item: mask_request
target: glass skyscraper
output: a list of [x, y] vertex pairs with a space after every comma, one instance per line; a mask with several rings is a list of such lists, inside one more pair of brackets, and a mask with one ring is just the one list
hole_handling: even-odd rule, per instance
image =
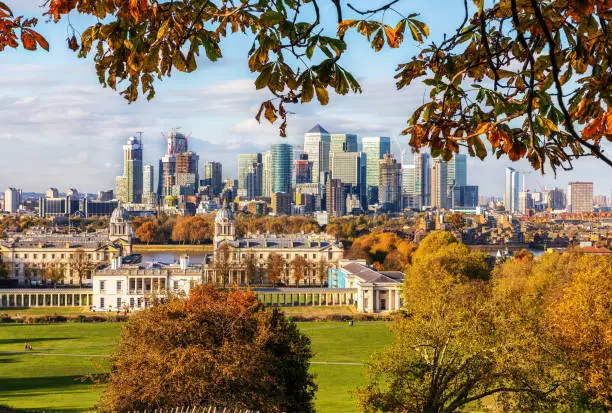
[[[391, 154], [391, 142], [389, 137], [362, 137], [362, 150], [366, 155], [366, 162], [367, 166], [366, 177], [366, 184], [368, 188], [374, 187], [378, 188], [379, 184], [380, 166], [380, 159], [382, 159], [385, 154]], [[371, 204], [378, 202], [378, 196], [375, 200], [372, 195], [368, 201]], [[369, 189], [367, 193], [374, 194], [378, 192]]]
[[117, 197], [120, 202], [129, 203], [141, 203], [143, 191], [143, 170], [142, 155], [143, 153], [141, 141], [135, 136], [131, 136], [123, 147], [123, 175], [116, 179], [117, 193]]
[[239, 192], [242, 190], [246, 192], [248, 176], [254, 164], [261, 163], [262, 159], [261, 153], [256, 153], [252, 154], [239, 154], [238, 171], [238, 188]]
[[291, 193], [292, 171], [292, 160], [293, 154], [292, 145], [283, 143], [281, 144], [273, 144], [271, 148], [272, 189], [272, 193], [281, 192]]
[[448, 161], [447, 168], [447, 184], [449, 188], [453, 186], [458, 187], [467, 185], [467, 156], [464, 154], [455, 154], [452, 159]]
[[519, 172], [513, 168], [509, 167], [506, 167], [505, 172], [505, 189], [504, 196], [503, 200], [506, 211], [514, 213], [518, 211], [519, 178]]
[[330, 152], [357, 152], [358, 148], [357, 135], [355, 134], [332, 134], [330, 144]]
[[312, 177], [312, 183], [322, 183], [321, 173], [329, 171], [330, 135], [324, 128], [318, 124], [307, 132], [304, 137], [304, 151], [308, 156], [309, 161], [313, 162]]

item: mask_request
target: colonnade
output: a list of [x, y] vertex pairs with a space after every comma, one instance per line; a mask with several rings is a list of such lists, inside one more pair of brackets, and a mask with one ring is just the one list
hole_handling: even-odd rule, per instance
[[256, 292], [259, 300], [266, 306], [323, 306], [346, 305], [352, 305], [356, 303], [357, 293], [357, 289], [325, 289], [313, 289], [313, 291], [301, 291], [298, 289], [291, 291]]
[[90, 289], [29, 289], [13, 289], [9, 290], [0, 290], [0, 308], [15, 307], [65, 307], [88, 306], [93, 305], [93, 291]]

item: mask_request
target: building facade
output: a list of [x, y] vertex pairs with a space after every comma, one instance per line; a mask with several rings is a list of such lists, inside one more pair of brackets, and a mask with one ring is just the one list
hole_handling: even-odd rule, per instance
[[448, 190], [447, 185], [448, 180], [447, 177], [447, 164], [440, 158], [435, 158], [432, 163], [431, 170], [431, 206], [440, 209], [444, 209], [448, 208], [447, 197]]
[[513, 213], [518, 212], [518, 205], [519, 183], [519, 172], [513, 168], [509, 167], [506, 167], [505, 172], [505, 188], [503, 201], [506, 211]]
[[214, 197], [220, 194], [223, 187], [222, 172], [222, 164], [219, 162], [212, 161], [204, 163], [204, 180], [203, 184], [206, 185], [211, 186]]
[[380, 172], [379, 173], [379, 202], [381, 210], [391, 212], [398, 212], [402, 209], [401, 194], [402, 191], [401, 184], [401, 165], [394, 159], [393, 155], [389, 154], [383, 156], [383, 159], [379, 161]]
[[4, 206], [4, 210], [9, 213], [16, 213], [18, 210], [21, 203], [21, 191], [15, 188], [10, 187], [5, 190]]
[[379, 137], [362, 137], [362, 151], [366, 154], [367, 166], [366, 179], [367, 191], [369, 192], [368, 203], [370, 204], [374, 204], [378, 202], [378, 190], [369, 189], [374, 188], [378, 189], [380, 179], [379, 175], [380, 171], [380, 166], [379, 162], [385, 154], [391, 154], [391, 142], [389, 137]]
[[123, 148], [123, 175], [116, 178], [116, 190], [117, 198], [120, 202], [127, 203], [141, 203], [143, 192], [143, 150], [141, 140], [134, 136], [130, 136]]
[[593, 182], [569, 182], [567, 190], [567, 211], [573, 213], [585, 213], [592, 212], [593, 208]]
[[274, 193], [279, 192], [292, 193], [292, 155], [293, 157], [292, 145], [283, 143], [281, 144], [273, 144], [271, 148], [272, 178], [271, 191]]
[[335, 152], [358, 152], [358, 145], [357, 134], [346, 133], [344, 134], [331, 134], [330, 143], [330, 153]]
[[366, 186], [367, 172], [367, 162], [365, 153], [361, 152], [331, 152], [330, 153], [330, 164], [331, 178], [338, 179], [346, 186], [346, 193], [351, 196], [355, 195], [359, 200], [359, 205], [362, 210], [367, 211], [367, 190]]
[[317, 124], [304, 135], [304, 152], [308, 155], [308, 159], [313, 163], [312, 182], [314, 183], [325, 182], [322, 178], [322, 173], [329, 171], [329, 159], [331, 136], [321, 125]]

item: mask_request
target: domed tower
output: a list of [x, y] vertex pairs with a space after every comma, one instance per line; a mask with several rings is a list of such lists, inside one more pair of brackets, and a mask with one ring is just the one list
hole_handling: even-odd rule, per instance
[[235, 222], [234, 218], [233, 213], [226, 203], [224, 203], [223, 208], [218, 211], [216, 215], [215, 222], [215, 229], [214, 242], [215, 248], [218, 247], [219, 243], [227, 240], [231, 241], [235, 240]]
[[109, 238], [111, 242], [123, 244], [124, 249], [124, 254], [130, 254], [133, 236], [130, 218], [128, 213], [122, 205], [120, 205], [113, 211], [110, 220]]

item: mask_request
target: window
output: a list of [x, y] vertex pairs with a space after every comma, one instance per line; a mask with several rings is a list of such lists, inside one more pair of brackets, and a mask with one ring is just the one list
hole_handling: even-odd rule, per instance
[[142, 298], [138, 298], [137, 301], [137, 307], [140, 308], [142, 303]]
[[18, 259], [19, 258], [19, 254], [15, 254], [15, 258]]
[[100, 299], [100, 308], [104, 308], [105, 306], [105, 300], [102, 296]]
[[100, 290], [103, 291], [105, 290], [105, 281], [100, 281]]
[[130, 299], [130, 308], [134, 308], [135, 301], [133, 297], [131, 298]]
[[307, 258], [307, 253], [305, 253], [303, 254], [304, 258]]
[[122, 307], [122, 300], [119, 296], [116, 301], [117, 301], [116, 306], [117, 310], [120, 310]]
[[120, 280], [116, 281], [116, 288], [117, 292], [120, 292], [122, 289], [122, 282], [123, 281]]
[[54, 259], [55, 259], [55, 254], [51, 254], [51, 258]]
[[33, 254], [33, 259], [37, 259], [37, 254]]
[[262, 259], [263, 259], [263, 254], [259, 254], [259, 258]]
[[42, 254], [42, 259], [46, 259], [46, 254]]
[[290, 254], [288, 252], [286, 255], [287, 260], [288, 259], [290, 258]]
[[316, 259], [316, 254], [313, 253], [312, 256], [313, 259]]
[[26, 259], [28, 258], [28, 254], [24, 254], [23, 258]]
[[174, 289], [178, 289], [179, 287], [179, 281], [174, 281], [173, 286]]
[[61, 259], [64, 259], [65, 258], [65, 254], [61, 254]]

